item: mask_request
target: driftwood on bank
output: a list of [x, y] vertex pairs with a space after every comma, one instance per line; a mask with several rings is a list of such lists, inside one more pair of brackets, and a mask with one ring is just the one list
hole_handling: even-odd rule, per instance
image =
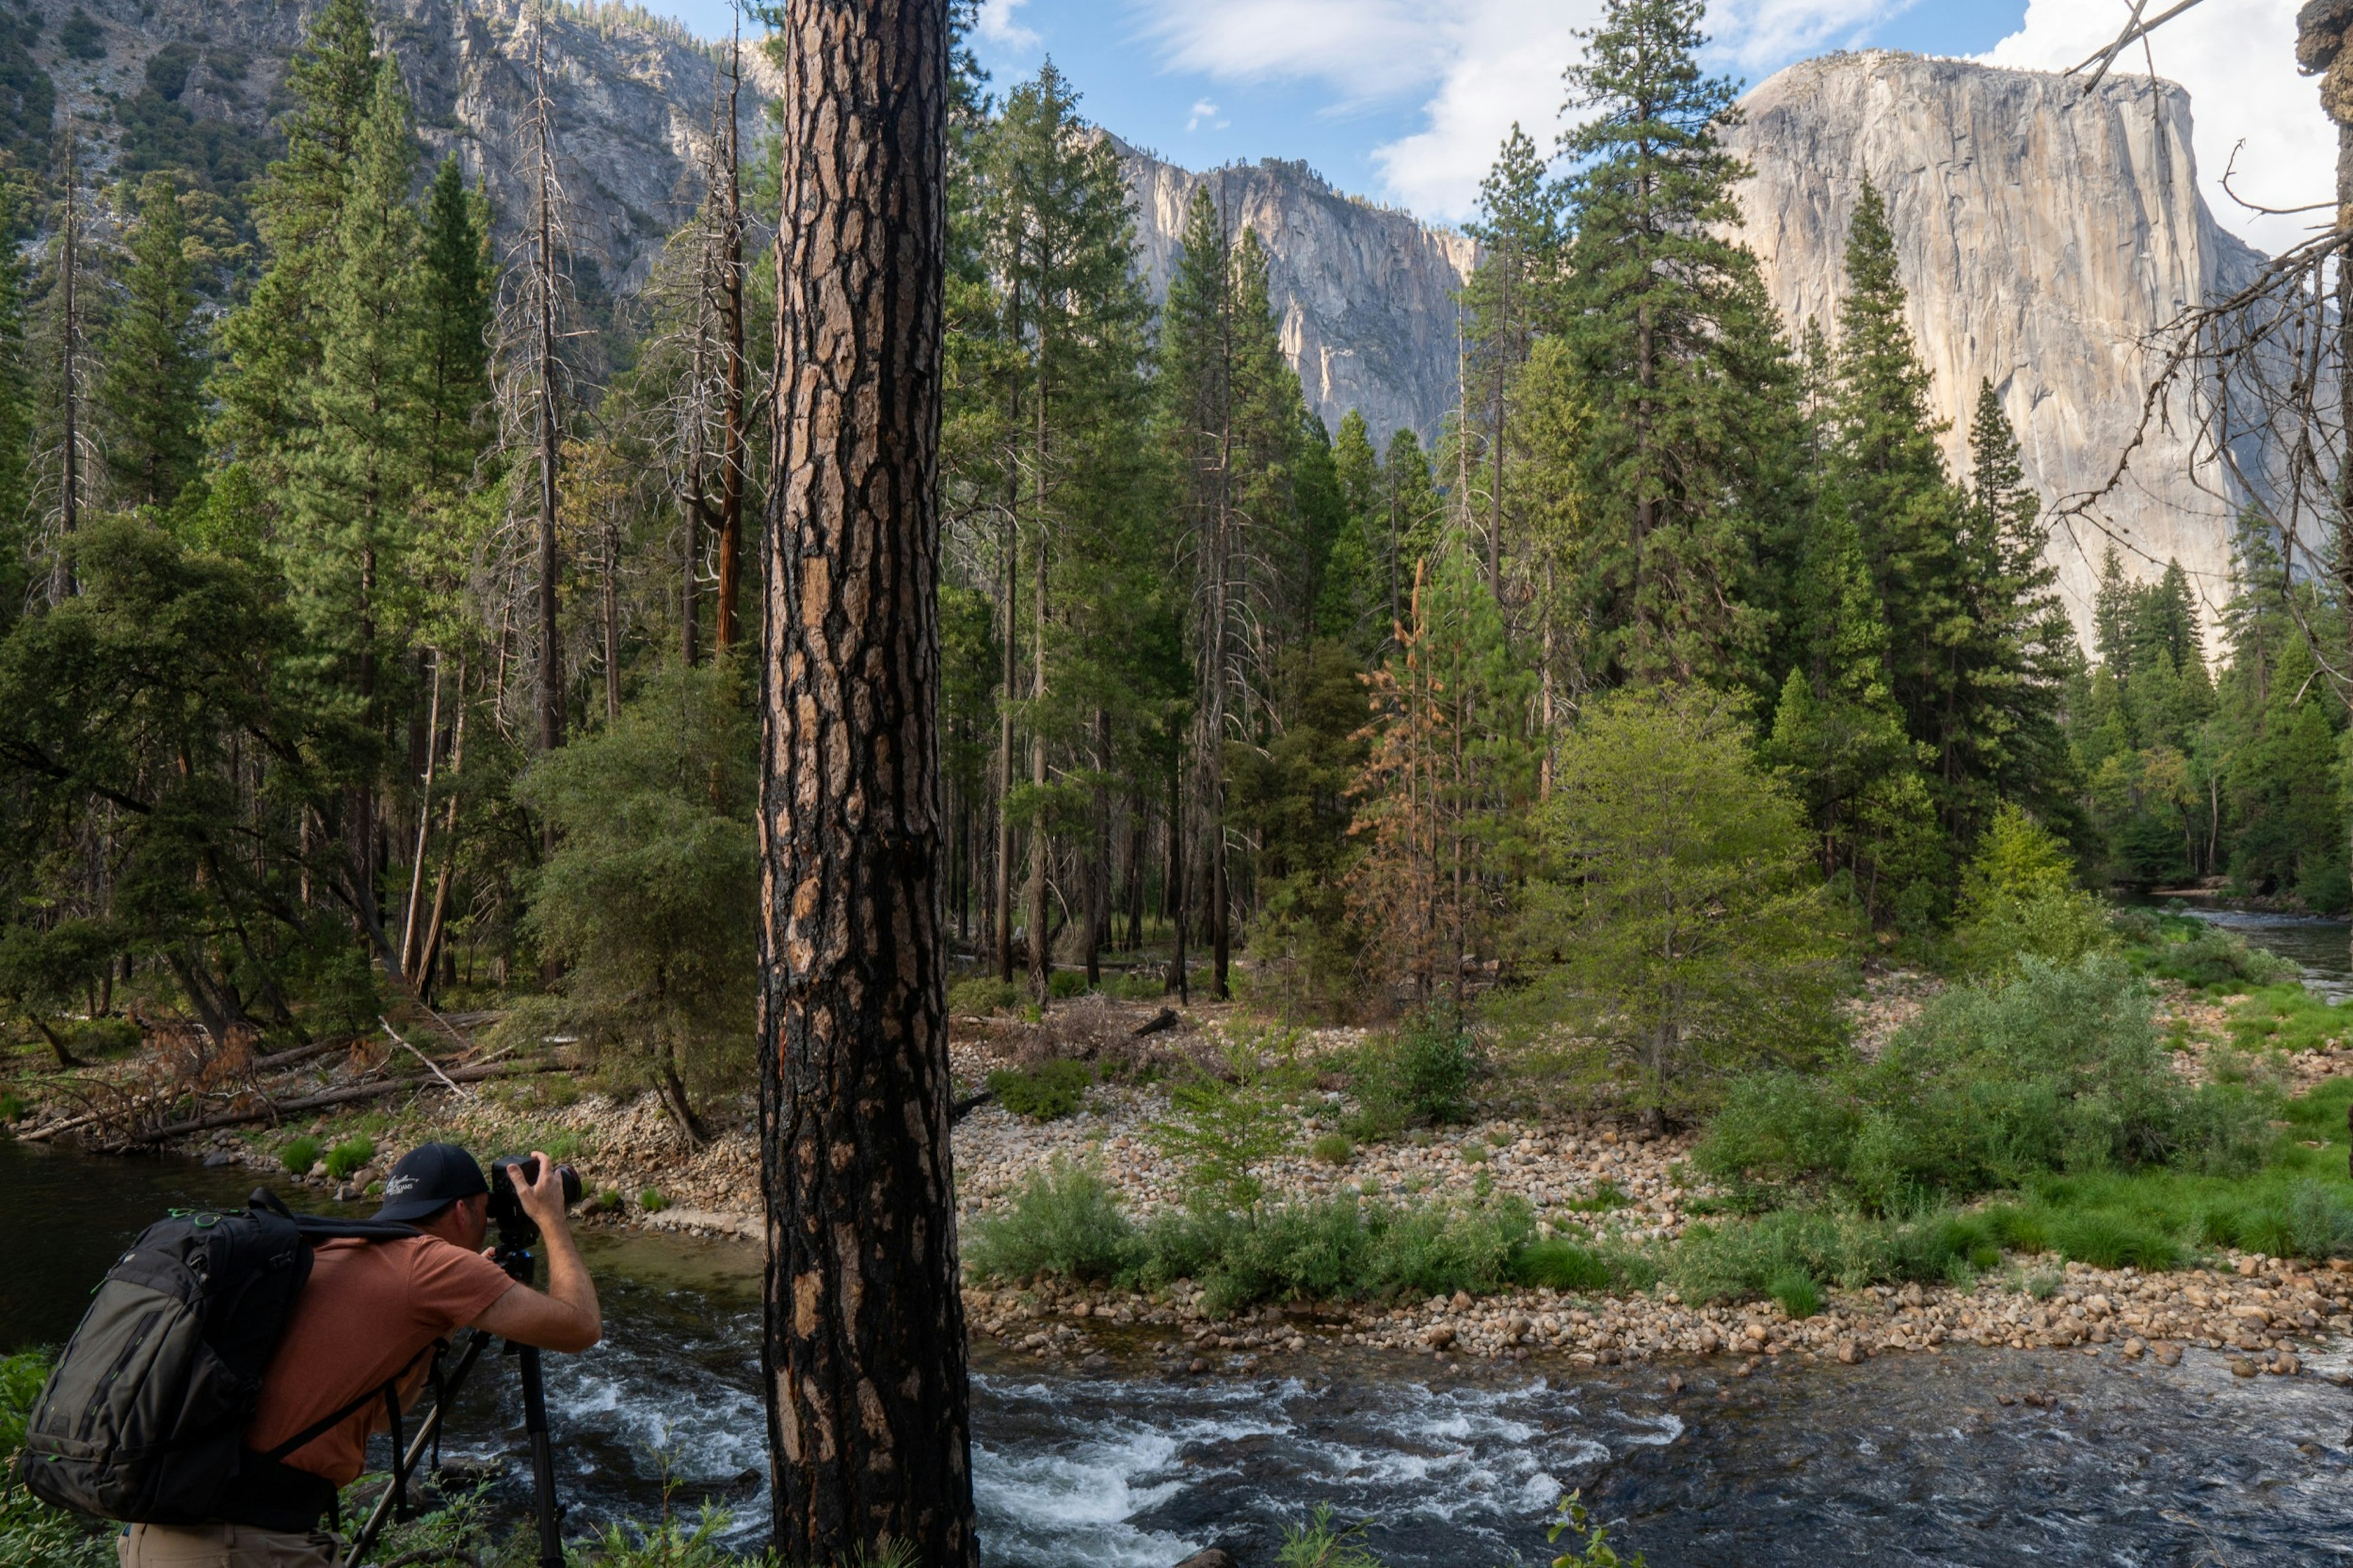
[[[445, 1078], [414, 1077], [370, 1080], [290, 1100], [269, 1101], [242, 1110], [220, 1112], [105, 1137], [100, 1146], [119, 1151], [155, 1143], [198, 1132], [281, 1119], [287, 1115], [360, 1102], [405, 1092], [454, 1089], [460, 1084], [497, 1078], [563, 1070], [557, 1063], [501, 1063], [451, 1070]], [[85, 1121], [40, 1130], [24, 1135], [27, 1142], [37, 1142], [94, 1124]]]

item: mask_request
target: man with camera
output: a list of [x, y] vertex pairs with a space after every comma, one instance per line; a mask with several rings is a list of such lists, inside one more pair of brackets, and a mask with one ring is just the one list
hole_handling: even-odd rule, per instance
[[[264, 1375], [259, 1405], [246, 1434], [247, 1453], [222, 1521], [191, 1527], [133, 1524], [118, 1543], [122, 1568], [334, 1568], [339, 1547], [328, 1526], [339, 1489], [361, 1474], [370, 1433], [396, 1429], [399, 1413], [417, 1401], [427, 1381], [435, 1354], [460, 1327], [470, 1326], [514, 1343], [561, 1352], [584, 1352], [601, 1339], [600, 1304], [565, 1221], [567, 1172], [542, 1154], [501, 1164], [497, 1194], [472, 1156], [456, 1144], [427, 1143], [406, 1153], [388, 1176], [377, 1219], [405, 1223], [422, 1234], [386, 1240], [322, 1240]], [[510, 1275], [484, 1247], [495, 1204], [512, 1204], [543, 1237], [549, 1279], [544, 1293]]]

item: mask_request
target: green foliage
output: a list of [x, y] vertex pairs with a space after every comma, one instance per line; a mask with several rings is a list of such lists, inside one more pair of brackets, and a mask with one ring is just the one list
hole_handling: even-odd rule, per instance
[[29, 1112], [26, 1101], [13, 1091], [0, 1092], [0, 1123], [10, 1123], [23, 1119]]
[[290, 1175], [306, 1175], [322, 1156], [322, 1145], [316, 1138], [304, 1133], [296, 1137], [282, 1147], [279, 1156], [280, 1164]]
[[641, 1190], [638, 1195], [638, 1202], [641, 1210], [648, 1214], [659, 1213], [671, 1206], [670, 1200], [656, 1188], [649, 1186]]
[[2013, 982], [1955, 987], [1934, 1000], [1873, 1063], [1849, 1062], [1819, 1078], [1772, 1072], [1739, 1081], [1693, 1156], [1697, 1166], [1720, 1181], [1773, 1188], [1825, 1189], [1882, 1215], [2020, 1184], [2047, 1171], [2092, 1172], [2166, 1164], [2227, 1172], [2252, 1169], [2269, 1140], [2270, 1102], [2260, 1093], [2221, 1084], [2191, 1089], [2173, 1073], [2153, 1026], [2147, 991], [2115, 960], [2093, 959], [2064, 968], [2027, 958]]
[[1048, 995], [1050, 999], [1058, 1000], [1072, 999], [1086, 994], [1088, 988], [1084, 975], [1075, 971], [1055, 971], [1049, 976]]
[[1018, 1280], [1046, 1276], [1094, 1282], [1113, 1280], [1138, 1266], [1142, 1257], [1140, 1234], [1121, 1210], [1108, 1185], [1092, 1171], [1058, 1159], [1029, 1177], [1003, 1207], [967, 1222], [959, 1239], [964, 1260], [976, 1279]]
[[1472, 1036], [1457, 1014], [1443, 1006], [1425, 1009], [1410, 1016], [1389, 1036], [1370, 1037], [1360, 1048], [1350, 1079], [1359, 1107], [1350, 1124], [1360, 1137], [1384, 1138], [1416, 1123], [1442, 1124], [1462, 1121], [1469, 1110], [1469, 1089], [1473, 1069]]
[[1547, 1530], [1547, 1541], [1557, 1545], [1565, 1534], [1572, 1540], [1572, 1550], [1555, 1558], [1550, 1568], [1644, 1568], [1645, 1559], [1640, 1552], [1628, 1559], [1609, 1544], [1609, 1531], [1593, 1520], [1588, 1510], [1582, 1505], [1579, 1492], [1573, 1490], [1559, 1500], [1556, 1522]]
[[1526, 1288], [1549, 1288], [1558, 1291], [1595, 1292], [1609, 1289], [1614, 1277], [1607, 1260], [1598, 1251], [1556, 1236], [1529, 1242], [1512, 1260], [1509, 1275], [1514, 1282]]
[[2353, 1035], [2348, 1014], [2295, 983], [2263, 985], [2232, 1008], [2225, 1022], [2232, 1042], [2242, 1049], [2294, 1053], [2326, 1048]]
[[1799, 1269], [1788, 1269], [1775, 1275], [1767, 1283], [1766, 1293], [1779, 1304], [1793, 1320], [1800, 1320], [1817, 1315], [1822, 1309], [1824, 1300], [1819, 1284], [1807, 1273]]
[[339, 1183], [374, 1160], [376, 1151], [373, 1139], [361, 1135], [339, 1142], [326, 1153], [325, 1160], [328, 1178]]
[[1169, 1117], [1147, 1129], [1147, 1138], [1165, 1154], [1182, 1163], [1189, 1201], [1205, 1209], [1254, 1211], [1265, 1190], [1257, 1171], [1293, 1144], [1290, 1104], [1307, 1086], [1311, 1075], [1295, 1055], [1295, 1037], [1288, 1033], [1265, 1037], [1233, 1029], [1220, 1039], [1219, 1073], [1201, 1072], [1171, 1086]]
[[69, 58], [86, 61], [104, 58], [106, 52], [102, 31], [97, 23], [78, 5], [59, 27], [58, 41], [61, 50]]
[[1013, 982], [1000, 980], [993, 976], [974, 976], [955, 983], [947, 989], [947, 1006], [950, 1013], [960, 1016], [985, 1016], [991, 1013], [1008, 1010], [1019, 1005], [1023, 999], [1020, 990]]
[[1275, 1560], [1278, 1568], [1384, 1568], [1379, 1560], [1365, 1545], [1366, 1522], [1338, 1528], [1333, 1523], [1334, 1509], [1328, 1504], [1318, 1504], [1305, 1525], [1286, 1525]]
[[[2241, 991], [2276, 985], [2294, 979], [2298, 970], [2294, 962], [2250, 944], [2239, 932], [2206, 921], [2179, 916], [2161, 916], [2142, 908], [2117, 911], [2110, 923], [2126, 945], [2126, 955], [2135, 967], [2156, 978], [2176, 982], [2193, 991]], [[2307, 994], [2296, 985], [2286, 989], [2300, 996]]]
[[1542, 321], [1561, 339], [1581, 395], [1581, 417], [1562, 426], [1558, 470], [1574, 478], [1579, 521], [1561, 548], [1592, 645], [1579, 660], [1594, 686], [1629, 679], [1746, 684], [1767, 634], [1772, 592], [1757, 569], [1764, 542], [1791, 525], [1789, 489], [1774, 470], [1799, 450], [1794, 380], [1754, 255], [1736, 238], [1741, 216], [1731, 193], [1745, 168], [1720, 139], [1737, 96], [1732, 81], [1701, 75], [1703, 0], [1610, 0], [1580, 59], [1567, 71], [1569, 103], [1581, 112], [1560, 145], [1568, 167], [1560, 190], [1570, 237]]
[[1071, 1114], [1080, 1109], [1086, 1090], [1095, 1082], [1093, 1071], [1083, 1062], [1056, 1058], [1031, 1068], [997, 1069], [988, 1074], [986, 1085], [999, 1105], [1011, 1113], [1035, 1122], [1048, 1122]]
[[2095, 899], [2073, 888], [2072, 865], [2063, 845], [2016, 805], [2001, 804], [1962, 880], [1956, 942], [1968, 968], [1981, 973], [2014, 973], [2020, 960], [2030, 955], [2064, 965], [2115, 946], [2106, 914]]
[[966, 1223], [962, 1254], [976, 1278], [1014, 1281], [1045, 1276], [1158, 1288], [1182, 1279], [1202, 1284], [1208, 1310], [1221, 1315], [1263, 1300], [1493, 1292], [1513, 1279], [1523, 1258], [1538, 1278], [1586, 1279], [1591, 1265], [1555, 1244], [1536, 1242], [1533, 1215], [1518, 1199], [1402, 1206], [1345, 1198], [1263, 1207], [1251, 1214], [1203, 1208], [1158, 1215], [1140, 1227], [1127, 1218], [1099, 1175], [1059, 1161], [1029, 1179], [1003, 1208]]
[[1762, 1063], [1810, 1063], [1835, 1047], [1846, 1026], [1838, 1004], [1849, 983], [1839, 912], [1823, 893], [1808, 835], [1785, 788], [1757, 769], [1735, 705], [1700, 688], [1671, 688], [1619, 693], [1588, 701], [1582, 723], [1562, 743], [1545, 826], [1550, 866], [1532, 887], [1517, 944], [1531, 984], [1498, 1010], [1528, 1028], [1592, 1043], [1635, 1103], [1682, 1111], [1709, 1102], [1729, 1073]]
[[533, 1039], [556, 1031], [578, 1035], [604, 1070], [659, 1089], [674, 1116], [688, 1117], [689, 1096], [733, 1089], [750, 1068], [758, 860], [750, 817], [755, 798], [754, 729], [743, 691], [728, 668], [670, 667], [656, 671], [613, 723], [540, 760], [516, 786], [517, 797], [555, 826], [559, 846], [537, 875], [523, 931], [565, 969], [554, 994], [512, 1013], [502, 1026], [511, 1037]]
[[1156, 1215], [1143, 1230], [1145, 1257], [1137, 1277], [1148, 1287], [1187, 1278], [1204, 1285], [1206, 1309], [1220, 1315], [1259, 1301], [1293, 1299], [1340, 1300], [1396, 1293], [1409, 1297], [1493, 1292], [1510, 1281], [1512, 1262], [1535, 1237], [1534, 1218], [1523, 1201], [1508, 1199], [1396, 1206], [1341, 1198], [1263, 1208], [1254, 1215], [1201, 1210]]
[[1353, 1158], [1356, 1151], [1352, 1140], [1345, 1133], [1335, 1131], [1319, 1134], [1310, 1144], [1309, 1156], [1319, 1163], [1343, 1166]]

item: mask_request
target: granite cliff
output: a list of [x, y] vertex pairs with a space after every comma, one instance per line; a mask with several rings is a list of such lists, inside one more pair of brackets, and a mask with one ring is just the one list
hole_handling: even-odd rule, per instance
[[1272, 160], [1194, 174], [1120, 142], [1124, 170], [1135, 197], [1142, 264], [1153, 299], [1164, 299], [1187, 210], [1196, 192], [1207, 186], [1234, 230], [1250, 226], [1269, 249], [1269, 293], [1281, 320], [1281, 342], [1299, 373], [1307, 403], [1334, 430], [1351, 407], [1363, 413], [1377, 445], [1397, 427], [1410, 426], [1430, 440], [1459, 398], [1455, 294], [1475, 258], [1475, 246], [1462, 235], [1425, 226], [1409, 214], [1338, 193], [1303, 163]]
[[[1755, 170], [1741, 192], [1747, 241], [1762, 259], [1768, 288], [1794, 333], [1810, 316], [1833, 332], [1847, 226], [1866, 174], [1887, 200], [1912, 316], [1957, 472], [1966, 462], [1968, 419], [1982, 380], [1992, 384], [2019, 435], [2029, 476], [2049, 502], [2102, 488], [2134, 432], [2164, 330], [2184, 309], [2241, 286], [2263, 258], [2216, 225], [2196, 185], [2188, 94], [2170, 83], [2113, 74], [2087, 99], [2074, 79], [1889, 52], [1836, 54], [1787, 68], [1746, 96], [1746, 121], [1730, 137]], [[2112, 539], [2129, 572], [2146, 577], [2179, 558], [2211, 609], [2227, 596], [2232, 490], [2210, 454], [2192, 446], [2195, 421], [2186, 388], [2147, 434], [2125, 481], [2080, 517], [2053, 526], [2049, 552], [2081, 629], [2103, 552]]]
[[[516, 138], [531, 92], [533, 48], [540, 46], [550, 81], [576, 261], [585, 288], [621, 293], [641, 282], [662, 241], [700, 199], [694, 162], [712, 131], [715, 88], [727, 52], [620, 5], [538, 5], [532, 0], [374, 0], [384, 37], [402, 63], [421, 137], [434, 161], [454, 152], [470, 180], [487, 179], [497, 209], [509, 224], [528, 208]], [[101, 168], [121, 151], [142, 93], [149, 97], [145, 120], [178, 115], [193, 122], [221, 121], [258, 136], [288, 104], [283, 78], [316, 7], [311, 0], [34, 0], [44, 24], [31, 52], [56, 84], [58, 115], [76, 115]], [[737, 114], [746, 137], [755, 132], [776, 76], [761, 51], [746, 44]], [[179, 59], [167, 105], [157, 103], [151, 65], [172, 50]], [[75, 49], [66, 29], [78, 12], [97, 25]]]

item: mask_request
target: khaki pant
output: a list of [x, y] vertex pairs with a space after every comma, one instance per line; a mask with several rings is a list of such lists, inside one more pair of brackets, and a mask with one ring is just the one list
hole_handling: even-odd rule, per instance
[[118, 1539], [118, 1556], [122, 1568], [338, 1568], [340, 1546], [334, 1536], [322, 1531], [303, 1533], [268, 1531], [248, 1526], [224, 1523], [185, 1527], [135, 1524]]

